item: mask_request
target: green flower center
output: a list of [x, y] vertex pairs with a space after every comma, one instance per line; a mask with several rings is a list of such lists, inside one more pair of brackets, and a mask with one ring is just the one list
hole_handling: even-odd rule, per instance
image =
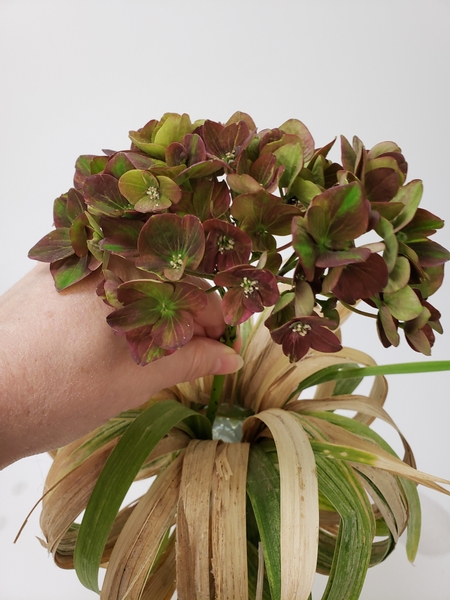
[[183, 266], [183, 258], [181, 253], [177, 253], [179, 254], [173, 254], [171, 259], [169, 263], [171, 268], [177, 270], [182, 268]]
[[218, 250], [222, 255], [225, 251], [232, 250], [235, 244], [235, 240], [225, 235], [222, 235], [218, 238], [217, 243]]
[[233, 149], [233, 151], [225, 153], [222, 158], [227, 164], [231, 164], [235, 159], [236, 153]]
[[240, 285], [243, 289], [244, 296], [247, 297], [251, 295], [255, 290], [258, 290], [258, 281], [256, 280], [250, 280], [250, 279], [246, 277], [245, 276], [240, 284]]
[[161, 316], [165, 317], [172, 316], [176, 313], [176, 308], [170, 301], [168, 302], [164, 301], [161, 303], [160, 310]]
[[296, 333], [302, 337], [306, 336], [306, 335], [310, 329], [311, 331], [311, 326], [306, 323], [299, 322], [295, 323], [290, 327], [292, 331]]

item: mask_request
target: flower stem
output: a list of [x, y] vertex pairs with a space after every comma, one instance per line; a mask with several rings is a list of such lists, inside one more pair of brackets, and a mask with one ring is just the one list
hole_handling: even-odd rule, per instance
[[219, 286], [212, 286], [214, 287], [207, 288], [205, 291], [207, 294], [212, 293], [216, 291], [220, 290]]
[[362, 311], [347, 303], [341, 300], [340, 299], [341, 304], [350, 311], [363, 316], [369, 317], [375, 319], [376, 319], [378, 315]]
[[215, 419], [219, 404], [220, 399], [222, 394], [223, 387], [225, 379], [225, 375], [215, 375], [213, 381], [211, 394], [206, 416], [212, 425]]
[[[213, 381], [209, 404], [206, 415], [209, 421], [213, 424], [215, 419], [220, 402], [226, 375], [215, 375]], [[225, 331], [224, 335], [220, 340], [221, 342], [230, 347], [232, 347], [237, 338], [237, 330], [236, 326], [231, 326], [227, 325]]]
[[276, 249], [276, 252], [280, 252], [291, 247], [292, 245], [292, 240], [289, 241], [289, 242], [282, 246]]

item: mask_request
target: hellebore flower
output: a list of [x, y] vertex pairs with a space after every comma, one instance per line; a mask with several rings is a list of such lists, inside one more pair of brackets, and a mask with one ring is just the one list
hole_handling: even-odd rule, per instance
[[160, 160], [164, 160], [167, 146], [174, 142], [180, 142], [186, 134], [191, 133], [195, 125], [191, 123], [189, 116], [187, 114], [165, 113], [160, 120], [151, 120], [142, 128], [137, 131], [130, 131], [129, 136], [134, 146], [138, 148], [153, 158]]
[[206, 120], [202, 128], [202, 136], [206, 146], [206, 150], [212, 158], [216, 158], [220, 160], [224, 168], [229, 171], [235, 163], [244, 149], [251, 139], [251, 133], [248, 124], [244, 121], [234, 122], [225, 126], [219, 123], [210, 120]]
[[294, 318], [275, 330], [271, 331], [272, 339], [277, 343], [282, 345], [283, 352], [289, 358], [290, 362], [296, 362], [306, 355], [310, 348], [322, 352], [336, 352], [342, 349], [341, 343], [337, 337], [329, 328], [334, 328], [336, 325], [333, 321], [316, 316], [307, 316]]
[[177, 182], [182, 183], [188, 179], [195, 179], [209, 176], [223, 168], [222, 160], [208, 159], [204, 142], [198, 134], [193, 134], [186, 134], [181, 142], [174, 142], [167, 147], [165, 155], [166, 163], [169, 167], [179, 166], [183, 165], [185, 168], [177, 177]]
[[[368, 259], [363, 262], [357, 262], [344, 266], [331, 268], [329, 274], [324, 278], [326, 283], [329, 276], [331, 282], [337, 281], [332, 288], [332, 293], [340, 300], [352, 305], [362, 298], [369, 298], [382, 291], [387, 284], [389, 275], [386, 264], [382, 257], [375, 253], [369, 255]], [[324, 287], [323, 292], [329, 291], [327, 287]]]
[[434, 330], [442, 335], [443, 329], [440, 322], [441, 314], [436, 308], [424, 299], [419, 290], [414, 290], [418, 298], [422, 305], [422, 312], [415, 319], [408, 321], [404, 325], [404, 331], [407, 342], [412, 349], [427, 356], [431, 355], [431, 349], [434, 345], [435, 339]]
[[132, 169], [123, 174], [119, 181], [119, 188], [124, 197], [133, 205], [135, 210], [142, 213], [156, 212], [160, 212], [169, 208], [172, 204], [176, 204], [181, 198], [182, 192], [178, 185], [168, 177], [162, 175], [156, 176], [146, 170]]
[[354, 239], [365, 233], [368, 227], [370, 208], [369, 202], [364, 198], [362, 187], [356, 182], [331, 188], [318, 196], [311, 202], [305, 217], [298, 217], [292, 220], [293, 247], [296, 251], [306, 276], [309, 281], [313, 279], [316, 266], [325, 268], [339, 266], [367, 260], [371, 253], [369, 248], [354, 248]]
[[97, 216], [104, 215], [111, 217], [118, 217], [133, 211], [133, 207], [125, 196], [123, 196], [119, 188], [119, 181], [113, 176], [108, 174], [100, 173], [87, 177], [84, 181], [82, 187], [82, 192], [90, 213]]
[[205, 254], [203, 262], [203, 268], [206, 273], [213, 273], [226, 270], [238, 265], [245, 264], [249, 259], [252, 247], [252, 243], [250, 239], [243, 231], [227, 222], [217, 219], [209, 219], [202, 224], [206, 235]]
[[239, 194], [254, 193], [259, 192], [262, 188], [271, 193], [275, 191], [279, 185], [279, 181], [285, 169], [284, 165], [277, 165], [277, 158], [273, 153], [261, 155], [251, 165], [248, 173], [230, 174], [227, 175], [227, 182], [231, 189]]
[[56, 289], [60, 291], [82, 280], [99, 266], [101, 261], [101, 251], [96, 244], [101, 237], [98, 226], [93, 218], [86, 213], [87, 206], [81, 193], [73, 188], [54, 201], [53, 212], [54, 222], [56, 229], [45, 236], [30, 249], [28, 256], [32, 259], [51, 263], [51, 272], [55, 282]]
[[182, 218], [175, 214], [167, 213], [150, 217], [140, 232], [138, 240], [138, 248], [140, 257], [136, 260], [136, 266], [144, 270], [157, 273], [172, 281], [180, 280], [183, 275], [185, 268], [196, 269], [200, 263], [203, 257], [205, 245], [204, 235], [201, 223], [198, 218], [192, 215], [187, 215]]
[[170, 283], [151, 280], [133, 280], [119, 285], [117, 289], [117, 298], [124, 306], [113, 312], [107, 317], [107, 322], [116, 332], [126, 335], [133, 357], [138, 364], [144, 365], [183, 346], [192, 338], [194, 331], [194, 317], [203, 311], [207, 305], [207, 296], [203, 290], [189, 283], [183, 282]]
[[254, 312], [262, 312], [265, 306], [272, 306], [279, 299], [279, 293], [275, 276], [269, 271], [265, 269], [260, 269], [245, 265], [240, 265], [219, 273], [213, 278], [216, 285], [228, 288], [223, 298], [222, 307], [225, 323], [234, 326], [246, 321]]
[[192, 191], [183, 190], [183, 196], [180, 202], [170, 208], [170, 212], [181, 215], [192, 214], [199, 218], [202, 222], [208, 219], [221, 217], [229, 208], [231, 199], [229, 189], [227, 185], [224, 181], [220, 181], [201, 179], [193, 179], [190, 183]]
[[269, 193], [262, 189], [259, 193], [243, 194], [236, 197], [231, 208], [231, 214], [239, 223], [239, 227], [248, 234], [252, 241], [254, 251], [263, 251], [274, 252], [277, 244], [274, 235], [280, 236], [289, 235], [293, 218], [300, 214], [300, 210], [295, 206], [284, 204], [280, 198]]

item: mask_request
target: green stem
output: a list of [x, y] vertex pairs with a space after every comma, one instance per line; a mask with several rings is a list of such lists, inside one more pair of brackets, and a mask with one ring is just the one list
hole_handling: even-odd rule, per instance
[[[221, 398], [226, 375], [215, 375], [213, 381], [209, 404], [206, 415], [209, 421], [213, 424], [217, 413]], [[227, 325], [225, 331], [224, 335], [220, 340], [220, 341], [231, 348], [234, 344], [237, 337], [236, 326], [231, 326]]]
[[348, 304], [345, 302], [341, 300], [340, 303], [350, 311], [363, 316], [372, 318], [376, 319], [378, 315], [362, 311], [353, 306]]
[[206, 416], [207, 416], [208, 420], [213, 424], [216, 416], [222, 393], [224, 383], [225, 379], [225, 375], [215, 375], [213, 381], [211, 394]]
[[283, 283], [289, 284], [289, 285], [293, 286], [293, 282], [292, 278], [282, 277], [284, 276], [277, 275], [276, 277], [278, 282]]
[[220, 292], [220, 287], [218, 286], [215, 286], [208, 288], [204, 291], [208, 294], [219, 290]]
[[280, 252], [291, 247], [292, 245], [292, 241], [289, 241], [289, 242], [282, 246], [276, 249], [276, 252]]
[[278, 275], [282, 276], [286, 274], [295, 267], [298, 261], [298, 258], [295, 252], [290, 256], [290, 257], [284, 264], [280, 269]]

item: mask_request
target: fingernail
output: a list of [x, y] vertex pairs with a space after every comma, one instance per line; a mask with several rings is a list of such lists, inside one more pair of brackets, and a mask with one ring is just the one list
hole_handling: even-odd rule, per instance
[[223, 351], [222, 355], [217, 362], [216, 367], [214, 374], [227, 374], [235, 372], [239, 370], [243, 366], [244, 362], [241, 356], [235, 352], [232, 348], [225, 347]]

